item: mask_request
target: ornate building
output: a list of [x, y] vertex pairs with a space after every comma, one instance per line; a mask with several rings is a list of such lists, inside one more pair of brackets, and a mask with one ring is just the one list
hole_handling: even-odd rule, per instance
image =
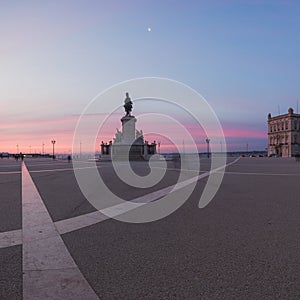
[[289, 108], [287, 114], [279, 115], [274, 117], [273, 118], [269, 112], [268, 119], [268, 156], [273, 154], [285, 157], [290, 157], [300, 154], [300, 114], [295, 114], [292, 108]]

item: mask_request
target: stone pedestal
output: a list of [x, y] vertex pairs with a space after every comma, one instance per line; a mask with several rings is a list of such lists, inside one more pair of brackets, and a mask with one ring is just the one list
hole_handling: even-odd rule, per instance
[[136, 137], [136, 128], [135, 126], [136, 122], [136, 118], [133, 116], [130, 115], [122, 117], [121, 121], [122, 123], [122, 144], [125, 144], [130, 145], [135, 141]]

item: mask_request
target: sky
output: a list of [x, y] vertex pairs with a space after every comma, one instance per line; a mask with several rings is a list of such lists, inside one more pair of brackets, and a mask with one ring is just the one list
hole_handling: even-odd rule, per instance
[[[91, 1], [30, 1], [2, 0], [0, 7], [0, 151], [21, 152], [51, 152], [51, 140], [55, 138], [57, 151], [68, 154], [71, 150], [74, 131], [77, 120], [89, 102], [100, 92], [122, 81], [142, 77], [164, 77], [184, 83], [202, 95], [211, 106], [222, 124], [229, 150], [264, 150], [267, 146], [267, 116], [269, 112], [273, 115], [286, 112], [290, 106], [295, 109], [300, 95], [300, 33], [300, 1], [179, 1], [173, 0]], [[205, 147], [205, 139], [187, 119], [182, 121], [193, 133], [200, 150]], [[110, 141], [121, 122], [117, 119], [101, 136]], [[122, 106], [125, 97], [122, 93], [119, 100]], [[154, 130], [159, 130], [160, 124], [152, 124]], [[94, 114], [104, 115], [101, 110]]]

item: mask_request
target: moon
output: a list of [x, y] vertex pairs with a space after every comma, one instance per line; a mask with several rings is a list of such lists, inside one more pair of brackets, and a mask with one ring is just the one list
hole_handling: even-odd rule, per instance
[[152, 28], [151, 30], [151, 27], [148, 27], [147, 30], [149, 32], [151, 32]]

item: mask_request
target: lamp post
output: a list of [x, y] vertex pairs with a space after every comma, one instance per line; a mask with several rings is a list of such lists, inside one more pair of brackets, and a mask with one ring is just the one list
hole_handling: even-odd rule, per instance
[[44, 157], [44, 143], [42, 143], [42, 153]]
[[207, 158], [209, 158], [209, 147], [210, 139], [206, 138], [207, 148]]
[[54, 146], [56, 142], [55, 140], [51, 140], [51, 142], [53, 146], [53, 159], [55, 159], [54, 152]]
[[19, 145], [17, 144], [16, 146], [17, 150], [17, 154], [19, 154]]

